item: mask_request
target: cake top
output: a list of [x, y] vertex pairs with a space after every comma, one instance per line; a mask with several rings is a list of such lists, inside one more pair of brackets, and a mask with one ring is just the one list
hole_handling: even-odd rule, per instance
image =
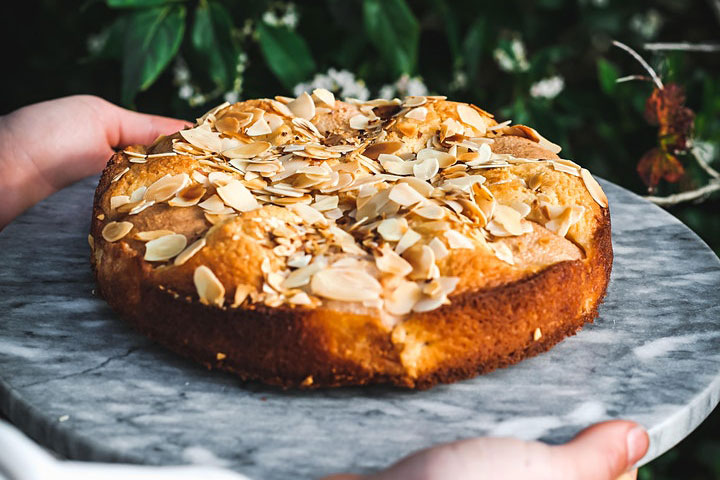
[[[144, 257], [162, 278], [192, 277], [194, 292], [206, 304], [227, 308], [256, 305], [313, 308], [323, 305], [342, 310], [378, 312], [391, 321], [409, 313], [431, 311], [449, 302], [449, 294], [493, 284], [493, 274], [512, 278], [557, 262], [582, 258], [593, 219], [608, 204], [605, 194], [587, 170], [556, 155], [561, 149], [527, 126], [496, 122], [492, 115], [472, 105], [447, 101], [439, 96], [407, 97], [403, 100], [337, 101], [329, 90], [319, 89], [294, 98], [280, 97], [220, 105], [202, 116], [194, 127], [160, 139], [149, 147], [136, 146], [119, 153], [112, 163], [112, 180], [103, 197], [103, 242], [130, 240], [144, 244]], [[151, 230], [160, 224], [150, 216], [175, 218], [166, 228]], [[187, 296], [186, 281], [177, 280], [173, 288]]]

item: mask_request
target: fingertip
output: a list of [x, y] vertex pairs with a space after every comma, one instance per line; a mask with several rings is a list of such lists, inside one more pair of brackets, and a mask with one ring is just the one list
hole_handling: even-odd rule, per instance
[[643, 427], [637, 425], [628, 431], [626, 438], [627, 443], [628, 461], [629, 465], [635, 465], [647, 452], [649, 448], [649, 436]]

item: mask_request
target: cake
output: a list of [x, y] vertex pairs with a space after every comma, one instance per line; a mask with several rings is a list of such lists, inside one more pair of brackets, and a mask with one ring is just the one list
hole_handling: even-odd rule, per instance
[[117, 152], [106, 165], [95, 194], [90, 236], [91, 260], [100, 295], [135, 328], [166, 347], [205, 365], [233, 373], [242, 378], [285, 387], [315, 388], [379, 383], [418, 389], [469, 378], [543, 352], [594, 319], [607, 287], [612, 263], [610, 220], [607, 199], [593, 175], [576, 163], [559, 157], [560, 148], [527, 126], [495, 121], [493, 115], [473, 105], [449, 101], [439, 96], [412, 96], [403, 100], [339, 101], [325, 89], [291, 98], [257, 99], [219, 106], [206, 113], [192, 128]]

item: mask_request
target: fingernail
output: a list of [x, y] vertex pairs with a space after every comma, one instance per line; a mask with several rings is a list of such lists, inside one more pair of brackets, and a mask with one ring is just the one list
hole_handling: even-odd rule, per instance
[[649, 445], [649, 439], [645, 430], [641, 426], [636, 426], [627, 433], [627, 442], [628, 464], [633, 465], [640, 460], [647, 450]]

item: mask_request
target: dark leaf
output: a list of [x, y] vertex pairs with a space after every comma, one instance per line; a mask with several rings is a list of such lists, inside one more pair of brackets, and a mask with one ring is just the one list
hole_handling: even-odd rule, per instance
[[419, 25], [412, 12], [407, 5], [404, 0], [364, 0], [363, 6], [365, 30], [370, 40], [375, 46], [387, 67], [395, 77], [405, 74], [413, 74], [416, 66], [419, 38]]
[[137, 92], [145, 90], [154, 82], [176, 54], [182, 41], [185, 25], [185, 6], [169, 6], [140, 10], [134, 13], [129, 18], [125, 38], [124, 48], [122, 90], [122, 100], [124, 104], [131, 105]]
[[467, 75], [469, 83], [473, 83], [477, 76], [481, 59], [486, 29], [486, 21], [484, 17], [478, 17], [471, 25], [467, 31], [463, 46], [465, 55]]
[[651, 192], [658, 184], [661, 178], [669, 182], [677, 182], [684, 175], [685, 171], [682, 165], [675, 155], [664, 151], [658, 148], [654, 148], [645, 154], [641, 159], [637, 166], [637, 171], [643, 181]]
[[616, 81], [619, 77], [619, 71], [615, 65], [603, 58], [598, 58], [597, 63], [597, 71], [599, 84], [604, 93], [611, 95], [615, 92], [617, 85]]
[[307, 79], [317, 69], [308, 47], [303, 38], [287, 28], [271, 26], [264, 22], [259, 22], [257, 26], [260, 47], [268, 66], [286, 88], [290, 90], [297, 84]]
[[101, 59], [118, 59], [122, 58], [123, 53], [125, 33], [130, 17], [129, 15], [120, 15], [101, 35], [101, 39], [102, 43], [99, 49], [91, 55], [92, 58]]
[[197, 7], [191, 34], [192, 45], [198, 60], [215, 84], [224, 89], [228, 89], [232, 84], [236, 75], [236, 68], [239, 51], [237, 44], [232, 34], [233, 26], [230, 14], [222, 4], [211, 1], [204, 1]]
[[106, 0], [107, 5], [112, 8], [144, 8], [161, 6], [173, 3], [178, 3], [184, 0]]
[[646, 101], [645, 116], [650, 124], [659, 126], [659, 136], [663, 148], [668, 151], [685, 150], [687, 146], [688, 137], [692, 129], [694, 121], [694, 112], [684, 105], [685, 99], [684, 89], [676, 84], [665, 84], [663, 89], [655, 88], [651, 95]]
[[445, 0], [434, 0], [433, 3], [436, 10], [442, 17], [444, 21], [446, 33], [450, 50], [452, 54], [454, 63], [457, 66], [463, 63], [462, 53], [460, 43], [460, 36], [457, 18], [454, 11], [450, 8]]

